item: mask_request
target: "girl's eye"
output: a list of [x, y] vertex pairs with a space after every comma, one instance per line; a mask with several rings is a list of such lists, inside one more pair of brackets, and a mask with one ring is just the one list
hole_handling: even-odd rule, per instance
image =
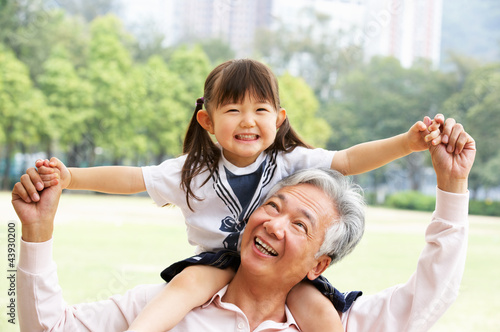
[[268, 110], [264, 108], [261, 108], [257, 109], [257, 112], [268, 112]]
[[238, 110], [236, 109], [230, 109], [225, 112], [229, 113], [238, 112]]

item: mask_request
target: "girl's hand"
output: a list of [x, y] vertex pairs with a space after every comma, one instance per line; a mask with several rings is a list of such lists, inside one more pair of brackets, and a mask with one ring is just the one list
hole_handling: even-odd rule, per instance
[[27, 203], [34, 202], [38, 202], [40, 198], [39, 192], [47, 188], [61, 183], [62, 188], [67, 188], [71, 180], [71, 174], [64, 164], [56, 158], [52, 158], [51, 160], [37, 160], [35, 164], [36, 168], [29, 168], [21, 178], [17, 190], [17, 194], [21, 199]]
[[424, 117], [423, 121], [418, 121], [411, 127], [407, 133], [407, 138], [408, 146], [411, 152], [422, 151], [429, 149], [429, 142], [433, 145], [438, 145], [441, 141], [441, 126], [444, 122], [444, 117], [442, 114], [438, 114], [432, 121], [428, 116]]
[[15, 192], [16, 196], [21, 199], [26, 203], [36, 202], [40, 201], [40, 197], [39, 193], [44, 189], [52, 186], [56, 186], [59, 182], [59, 171], [51, 169], [50, 174], [39, 174], [37, 169], [32, 167], [32, 168], [27, 169], [26, 174], [21, 175], [20, 181], [16, 183]]
[[[68, 188], [71, 181], [71, 174], [67, 167], [57, 158], [54, 157], [49, 160], [37, 160], [35, 164], [37, 171], [40, 176], [38, 183], [43, 182], [40, 184], [44, 187], [42, 189], [56, 184], [60, 182], [63, 189]], [[54, 184], [55, 179], [59, 180]]]

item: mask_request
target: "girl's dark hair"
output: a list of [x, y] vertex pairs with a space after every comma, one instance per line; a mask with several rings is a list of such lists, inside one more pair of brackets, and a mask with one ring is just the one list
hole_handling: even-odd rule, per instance
[[[200, 200], [194, 193], [191, 187], [192, 180], [206, 169], [208, 173], [207, 177], [202, 186], [207, 182], [217, 169], [221, 151], [215, 144], [206, 130], [197, 122], [197, 114], [204, 106], [209, 114], [215, 109], [228, 103], [238, 103], [243, 101], [247, 93], [259, 101], [267, 101], [275, 106], [277, 112], [280, 108], [278, 82], [275, 76], [267, 66], [257, 61], [248, 59], [238, 59], [225, 62], [213, 69], [206, 79], [204, 89], [204, 97], [197, 100], [195, 110], [187, 130], [183, 147], [183, 153], [188, 155], [181, 172], [181, 187], [186, 193], [187, 206], [192, 210], [189, 200], [192, 198]], [[298, 135], [292, 128], [287, 117], [279, 128], [274, 143], [265, 151], [282, 151], [289, 152], [298, 146], [310, 148]]]

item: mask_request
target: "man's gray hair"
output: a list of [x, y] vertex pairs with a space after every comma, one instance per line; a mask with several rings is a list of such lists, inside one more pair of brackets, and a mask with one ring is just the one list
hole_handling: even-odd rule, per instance
[[325, 234], [324, 240], [315, 258], [327, 255], [332, 259], [331, 264], [338, 262], [345, 256], [350, 253], [359, 242], [364, 232], [365, 204], [361, 187], [353, 183], [349, 178], [334, 170], [323, 168], [309, 169], [299, 171], [282, 180], [274, 186], [268, 194], [266, 200], [282, 188], [302, 184], [311, 184], [322, 190], [332, 201], [333, 207], [336, 214]]

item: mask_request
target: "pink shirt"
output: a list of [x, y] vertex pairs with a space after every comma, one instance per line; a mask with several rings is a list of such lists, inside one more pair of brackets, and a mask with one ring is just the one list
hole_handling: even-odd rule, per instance
[[[406, 283], [389, 288], [373, 295], [363, 295], [356, 300], [350, 310], [342, 315], [342, 321], [346, 332], [355, 331], [385, 332], [416, 331], [426, 331], [436, 322], [456, 298], [463, 273], [466, 255], [468, 227], [467, 219], [468, 209], [468, 194], [461, 195], [448, 193], [437, 190], [437, 206], [426, 232], [426, 244], [419, 258], [417, 270]], [[21, 249], [17, 279], [19, 323], [22, 331], [125, 331], [140, 311], [162, 288], [165, 284], [139, 286], [122, 295], [116, 295], [105, 301], [74, 305], [68, 305], [64, 301], [57, 277], [56, 265], [52, 258], [52, 240], [42, 243], [28, 243], [21, 240]], [[250, 331], [247, 319], [242, 311], [233, 304], [221, 302], [221, 298], [227, 288], [220, 290], [206, 305], [191, 311], [173, 331]], [[291, 313], [287, 310], [287, 323], [264, 321], [255, 331], [298, 331]]]

